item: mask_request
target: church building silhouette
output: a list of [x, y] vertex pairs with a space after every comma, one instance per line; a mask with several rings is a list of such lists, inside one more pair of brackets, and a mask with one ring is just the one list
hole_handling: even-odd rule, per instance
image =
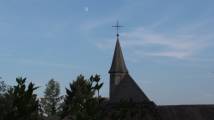
[[[149, 99], [146, 95], [141, 89], [130, 75], [126, 66], [121, 47], [119, 37], [119, 33], [117, 32], [116, 38], [116, 42], [112, 63], [109, 71], [110, 77], [110, 87], [109, 94], [110, 92], [110, 97], [108, 102], [110, 107], [110, 112], [114, 105], [120, 104], [121, 101], [126, 101], [130, 102], [130, 100], [133, 104], [133, 107], [137, 107], [140, 109], [149, 109], [147, 113], [146, 111], [144, 117], [133, 117], [128, 119], [133, 120], [214, 120], [214, 105], [157, 105]], [[117, 31], [119, 26], [117, 23]]]

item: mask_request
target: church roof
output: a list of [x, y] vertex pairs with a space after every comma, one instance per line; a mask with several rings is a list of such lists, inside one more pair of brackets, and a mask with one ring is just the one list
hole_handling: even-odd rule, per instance
[[109, 71], [109, 73], [128, 73], [128, 71], [126, 67], [122, 52], [122, 51], [119, 40], [119, 35], [117, 36], [117, 40], [116, 44], [113, 58], [111, 67]]
[[122, 75], [120, 77], [119, 84], [117, 85], [115, 85], [115, 89], [111, 96], [111, 102], [119, 102], [119, 101], [124, 99], [127, 100], [131, 100], [135, 102], [148, 102], [150, 101], [148, 98], [129, 74], [123, 56], [122, 51], [119, 40], [119, 34], [117, 34], [117, 40], [116, 44], [113, 58], [111, 67], [109, 71], [110, 75], [112, 73], [122, 73]]
[[161, 118], [163, 120], [214, 120], [214, 105], [168, 105], [166, 106], [158, 106], [158, 110]]
[[126, 74], [121, 80], [120, 84], [116, 87], [116, 91], [113, 94], [112, 102], [120, 102], [120, 100], [132, 100], [134, 102], [147, 102], [151, 101], [149, 99], [140, 88], [137, 84], [132, 78], [129, 74]]

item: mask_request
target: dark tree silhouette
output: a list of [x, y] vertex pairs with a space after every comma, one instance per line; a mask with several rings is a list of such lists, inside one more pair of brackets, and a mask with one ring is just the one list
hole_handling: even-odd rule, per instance
[[7, 88], [7, 86], [4, 81], [0, 81], [0, 95], [4, 94]]
[[[62, 117], [67, 117], [72, 120], [100, 120], [101, 118], [101, 112], [99, 104], [97, 97], [95, 97], [95, 92], [98, 88], [94, 87], [97, 85], [96, 84], [94, 80], [91, 80], [95, 77], [91, 77], [91, 78], [92, 79], [88, 80], [83, 77], [85, 76], [79, 75], [75, 81], [73, 81], [72, 85], [71, 83], [68, 90], [66, 87], [66, 92], [67, 94], [65, 100], [64, 108], [63, 109], [63, 113]], [[101, 88], [100, 86], [99, 90]], [[94, 85], [95, 83], [95, 86]]]
[[35, 87], [35, 85], [34, 84], [30, 82], [28, 86], [25, 85], [26, 79], [27, 78], [18, 77], [20, 78], [16, 78], [17, 85], [11, 88], [5, 93], [3, 103], [4, 101], [6, 105], [4, 111], [3, 116], [1, 116], [3, 120], [15, 120], [13, 119], [20, 120], [38, 120], [38, 111], [39, 105], [36, 94], [34, 94], [34, 91], [39, 87]]
[[60, 104], [61, 103], [59, 103], [62, 97], [58, 96], [60, 95], [60, 84], [56, 81], [53, 79], [51, 79], [46, 86], [46, 88], [44, 92], [45, 95], [44, 96], [41, 100], [42, 108], [45, 111], [43, 112], [49, 116], [54, 116], [58, 113], [56, 112], [59, 112]]
[[91, 76], [90, 79], [91, 82], [94, 83], [95, 83], [94, 90], [98, 91], [97, 92], [97, 96], [99, 99], [100, 95], [99, 93], [100, 91], [100, 90], [103, 85], [103, 83], [100, 83], [100, 75], [95, 74], [97, 75], [93, 76]]
[[0, 120], [5, 120], [5, 116], [6, 116], [8, 112], [9, 114], [9, 110], [10, 111], [12, 107], [11, 106], [11, 101], [10, 97], [6, 94], [8, 86], [9, 85], [6, 85], [4, 81], [0, 81], [0, 111], [1, 109], [0, 116]]

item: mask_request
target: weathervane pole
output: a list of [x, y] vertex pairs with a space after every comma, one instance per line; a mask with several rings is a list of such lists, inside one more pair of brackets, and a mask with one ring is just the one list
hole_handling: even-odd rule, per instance
[[115, 26], [111, 26], [114, 27], [115, 27], [117, 32], [116, 36], [117, 35], [118, 38], [119, 36], [119, 28], [124, 26], [119, 25], [119, 21], [117, 21]]

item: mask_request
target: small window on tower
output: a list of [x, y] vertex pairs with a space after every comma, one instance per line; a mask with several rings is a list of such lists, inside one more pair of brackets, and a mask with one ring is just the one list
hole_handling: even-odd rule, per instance
[[120, 83], [120, 79], [121, 77], [119, 76], [115, 76], [115, 80], [113, 81], [115, 81], [115, 85], [118, 85]]

